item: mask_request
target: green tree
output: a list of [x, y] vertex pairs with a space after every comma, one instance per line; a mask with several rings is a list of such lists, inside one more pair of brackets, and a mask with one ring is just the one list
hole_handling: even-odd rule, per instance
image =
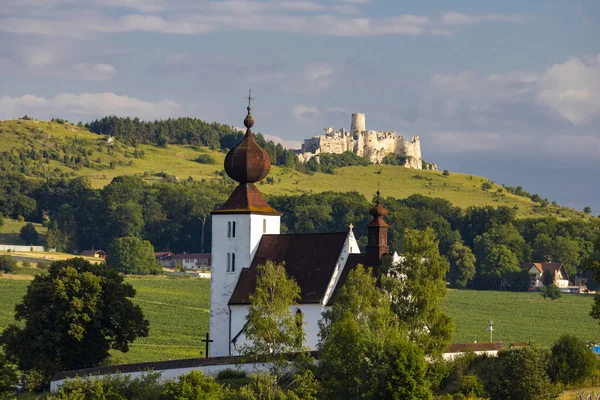
[[12, 273], [16, 272], [17, 268], [17, 263], [14, 259], [14, 258], [9, 255], [1, 255], [0, 258], [0, 272], [8, 273]]
[[0, 399], [8, 399], [13, 397], [15, 390], [16, 385], [18, 381], [18, 371], [16, 365], [8, 361], [2, 351], [0, 351]]
[[493, 289], [500, 288], [502, 284], [512, 274], [519, 273], [520, 269], [518, 260], [516, 256], [506, 245], [500, 244], [492, 244], [488, 249], [480, 263], [477, 278], [478, 286], [482, 288]]
[[96, 366], [108, 356], [111, 349], [125, 352], [129, 350], [129, 344], [138, 337], [148, 336], [148, 322], [144, 317], [140, 307], [132, 303], [131, 298], [135, 295], [135, 291], [131, 285], [123, 282], [123, 277], [104, 264], [93, 264], [81, 258], [75, 258], [70, 260], [56, 261], [50, 266], [48, 274], [37, 275], [30, 284], [22, 302], [15, 307], [15, 319], [19, 324], [10, 324], [0, 336], [0, 341], [3, 345], [9, 361], [16, 362], [22, 371], [37, 370], [48, 380], [55, 371], [85, 368]]
[[22, 227], [19, 234], [19, 238], [26, 244], [35, 244], [38, 242], [39, 238], [39, 234], [36, 229], [33, 223], [29, 222]]
[[402, 260], [396, 264], [391, 261], [391, 257], [386, 257], [381, 267], [383, 274], [381, 278], [382, 287], [391, 296], [392, 308], [401, 324], [409, 333], [410, 339], [419, 345], [427, 355], [441, 355], [451, 342], [454, 329], [453, 319], [440, 311], [440, 303], [446, 295], [446, 277], [449, 267], [447, 259], [440, 255], [435, 232], [430, 228], [423, 230], [415, 230], [407, 229], [404, 234]]
[[557, 398], [559, 391], [552, 383], [546, 371], [548, 364], [549, 356], [548, 351], [531, 346], [529, 346], [521, 350], [513, 350], [500, 352], [497, 358], [488, 363], [488, 369], [481, 374], [485, 382], [486, 388], [492, 399], [515, 400], [549, 400]]
[[591, 207], [587, 206], [583, 208], [583, 211], [584, 213], [589, 215], [589, 213], [590, 215], [592, 211]]
[[431, 394], [426, 376], [426, 366], [423, 353], [416, 345], [407, 341], [408, 335], [406, 330], [401, 329], [398, 318], [392, 310], [391, 299], [376, 286], [376, 278], [372, 276], [370, 269], [365, 270], [360, 264], [350, 272], [331, 309], [325, 312], [321, 324], [319, 350], [320, 357], [319, 370], [325, 399], [431, 399]]
[[[290, 308], [297, 304], [300, 297], [300, 289], [295, 280], [287, 275], [284, 264], [277, 264], [269, 260], [265, 265], [258, 265], [256, 288], [254, 294], [250, 296], [250, 304], [246, 320], [245, 335], [248, 342], [240, 346], [242, 354], [253, 355], [259, 354], [268, 357], [272, 366], [269, 373], [281, 388], [291, 393], [300, 392], [309, 393], [316, 390], [317, 382], [309, 368], [313, 361], [303, 346], [304, 336], [304, 325], [301, 314], [292, 312]], [[290, 353], [298, 353], [291, 365], [286, 356]]]
[[584, 341], [572, 335], [563, 335], [556, 341], [551, 350], [552, 354], [549, 361], [548, 373], [552, 381], [567, 384], [577, 384], [582, 383], [587, 379], [592, 377], [597, 367], [597, 363], [595, 355], [589, 349]]
[[159, 274], [163, 271], [160, 265], [156, 260], [154, 254], [154, 249], [151, 243], [136, 237], [120, 237], [112, 241], [108, 248], [106, 261], [107, 265], [121, 272], [129, 274], [139, 274], [143, 275], [150, 274]]
[[449, 280], [453, 287], [464, 288], [472, 280], [475, 275], [476, 271], [475, 265], [476, 259], [471, 249], [459, 242], [455, 242], [450, 248], [447, 257], [450, 264]]

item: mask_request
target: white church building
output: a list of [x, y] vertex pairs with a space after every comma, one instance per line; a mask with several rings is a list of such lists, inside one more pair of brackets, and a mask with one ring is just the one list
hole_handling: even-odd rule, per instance
[[254, 184], [267, 177], [271, 165], [268, 153], [256, 143], [251, 128], [255, 124], [248, 106], [248, 114], [245, 119], [246, 133], [238, 145], [230, 150], [225, 159], [225, 171], [233, 179], [239, 183], [225, 203], [212, 212], [212, 246], [210, 322], [211, 357], [237, 355], [240, 346], [246, 340], [244, 332], [250, 299], [256, 287], [257, 267], [269, 261], [285, 264], [287, 274], [297, 282], [301, 290], [301, 299], [293, 311], [302, 316], [305, 326], [305, 346], [316, 350], [321, 315], [331, 304], [339, 288], [345, 281], [349, 271], [359, 264], [370, 266], [378, 265], [383, 255], [388, 253], [387, 236], [388, 226], [382, 218], [388, 213], [379, 202], [371, 209], [373, 219], [368, 226], [368, 243], [366, 253], [361, 254], [351, 227], [348, 232], [317, 234], [280, 234], [281, 214], [268, 205]]

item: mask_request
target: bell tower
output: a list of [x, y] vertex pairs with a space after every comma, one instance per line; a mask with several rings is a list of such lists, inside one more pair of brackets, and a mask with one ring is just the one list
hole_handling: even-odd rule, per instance
[[381, 200], [380, 191], [378, 190], [377, 192], [375, 205], [369, 211], [373, 218], [368, 225], [368, 243], [366, 247], [366, 262], [368, 266], [375, 267], [379, 265], [381, 259], [384, 255], [389, 253], [388, 238], [388, 230], [389, 226], [383, 219], [388, 213], [386, 209], [381, 205]]
[[271, 164], [267, 152], [258, 145], [251, 130], [254, 120], [251, 114], [250, 94], [248, 100], [247, 115], [244, 121], [246, 133], [237, 146], [231, 149], [225, 158], [224, 166], [226, 174], [239, 183], [223, 205], [212, 212], [211, 286], [210, 321], [210, 337], [213, 341], [210, 350], [210, 357], [229, 355], [231, 338], [229, 301], [243, 270], [250, 267], [255, 252], [263, 234], [280, 234], [280, 214], [268, 205], [254, 184], [267, 177]]

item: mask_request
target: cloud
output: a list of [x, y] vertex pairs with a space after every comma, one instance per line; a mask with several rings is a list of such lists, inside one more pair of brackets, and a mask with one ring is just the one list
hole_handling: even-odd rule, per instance
[[537, 102], [575, 125], [585, 124], [600, 116], [600, 56], [588, 63], [578, 58], [572, 58], [563, 64], [555, 64], [541, 75], [538, 82], [539, 90], [537, 97]]
[[319, 116], [320, 114], [319, 110], [314, 106], [310, 106], [302, 104], [298, 104], [293, 107], [292, 114], [295, 119], [301, 122], [310, 122]]
[[301, 147], [301, 141], [294, 140], [290, 140], [282, 138], [280, 136], [268, 134], [263, 134], [264, 138], [268, 140], [272, 140], [273, 142], [281, 144], [284, 147], [290, 149], [300, 149]]
[[67, 93], [61, 93], [52, 98], [45, 98], [32, 95], [26, 95], [18, 97], [3, 96], [0, 100], [0, 119], [13, 119], [26, 114], [35, 116], [39, 118], [48, 118], [56, 116], [73, 116], [90, 118], [108, 115], [127, 116], [150, 120], [181, 115], [184, 109], [182, 105], [167, 99], [156, 102], [142, 100], [109, 92], [103, 93], [86, 93], [78, 95]]
[[106, 81], [112, 79], [116, 73], [116, 69], [112, 66], [108, 64], [77, 64], [73, 67], [78, 77], [85, 80], [100, 81]]
[[530, 16], [519, 14], [495, 14], [473, 15], [469, 15], [457, 12], [447, 12], [441, 15], [441, 23], [445, 25], [452, 25], [456, 26], [463, 25], [472, 25], [487, 22], [523, 23], [533, 18]]

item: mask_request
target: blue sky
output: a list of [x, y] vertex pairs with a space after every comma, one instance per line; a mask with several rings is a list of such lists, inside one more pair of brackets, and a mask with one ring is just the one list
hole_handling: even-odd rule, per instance
[[421, 136], [424, 158], [448, 170], [486, 176], [499, 183], [524, 186], [527, 190], [572, 207], [592, 206], [595, 215], [600, 214], [600, 186], [597, 178], [600, 160], [600, 2], [595, 0], [463, 1], [332, 0], [1, 0], [0, 5], [0, 119], [19, 117], [26, 113], [42, 120], [57, 116], [84, 122], [110, 113], [147, 119], [189, 116], [240, 126], [244, 116], [244, 95], [249, 87], [253, 88], [256, 129], [295, 148], [303, 138], [319, 134], [327, 126], [348, 128], [351, 112], [366, 112], [367, 127]]

